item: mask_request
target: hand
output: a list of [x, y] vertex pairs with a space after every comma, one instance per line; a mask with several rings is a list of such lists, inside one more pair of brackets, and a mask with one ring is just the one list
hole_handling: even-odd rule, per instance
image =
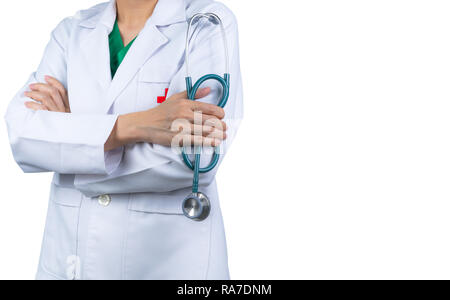
[[25, 102], [25, 106], [30, 109], [36, 110], [43, 110], [57, 112], [70, 113], [70, 109], [67, 92], [65, 88], [58, 80], [54, 78], [49, 76], [45, 76], [45, 81], [48, 83], [39, 83], [31, 84], [29, 87], [31, 91], [25, 92], [24, 95], [34, 100]]
[[[225, 116], [224, 110], [215, 105], [191, 100], [187, 99], [186, 91], [174, 95], [157, 107], [149, 110], [120, 116], [113, 131], [105, 145], [105, 150], [110, 150], [126, 144], [141, 142], [145, 142], [167, 146], [171, 146], [175, 138], [179, 140], [180, 146], [202, 145], [211, 146], [218, 146], [226, 137], [226, 132], [227, 128], [225, 122], [221, 121]], [[207, 96], [210, 92], [210, 88], [204, 88], [197, 91], [196, 100]]]

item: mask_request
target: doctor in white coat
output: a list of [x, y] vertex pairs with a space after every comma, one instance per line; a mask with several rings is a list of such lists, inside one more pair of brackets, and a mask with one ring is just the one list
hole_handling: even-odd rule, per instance
[[[171, 141], [177, 133], [171, 128], [172, 120], [183, 119], [193, 122], [195, 111], [202, 111], [205, 123], [200, 134], [196, 131], [189, 135], [190, 140], [200, 143], [220, 144], [222, 152], [226, 152], [242, 118], [242, 95], [237, 24], [234, 16], [223, 4], [210, 0], [113, 0], [80, 12], [62, 21], [52, 33], [39, 67], [11, 102], [5, 117], [14, 158], [24, 172], [54, 172], [37, 279], [229, 279], [225, 236], [215, 179], [216, 169], [200, 176], [200, 190], [209, 196], [212, 207], [211, 215], [202, 223], [191, 220], [182, 215], [182, 201], [191, 191], [193, 172], [183, 164], [181, 156], [170, 148]], [[186, 68], [184, 57], [187, 26], [187, 20], [197, 12], [213, 12], [222, 18], [227, 35], [230, 63], [231, 85], [229, 102], [223, 111], [215, 105], [221, 93], [219, 85], [211, 81], [197, 95], [198, 101], [187, 100], [184, 92]], [[219, 27], [205, 21], [200, 24], [191, 39], [190, 65], [193, 81], [208, 73], [223, 74], [225, 56]], [[113, 77], [111, 66], [109, 37], [117, 23], [124, 45], [132, 43]], [[212, 156], [202, 155], [202, 165], [207, 164]]]

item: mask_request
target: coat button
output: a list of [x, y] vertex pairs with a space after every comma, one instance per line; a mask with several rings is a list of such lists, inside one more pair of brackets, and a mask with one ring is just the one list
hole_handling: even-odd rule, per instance
[[99, 204], [105, 207], [109, 205], [111, 202], [111, 196], [109, 195], [102, 195], [98, 197], [98, 200]]

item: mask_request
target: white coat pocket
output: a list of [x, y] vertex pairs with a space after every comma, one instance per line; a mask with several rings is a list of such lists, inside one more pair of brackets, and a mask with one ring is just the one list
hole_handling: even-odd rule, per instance
[[64, 279], [74, 279], [75, 274], [72, 272], [77, 268], [72, 265], [76, 262], [77, 252], [77, 235], [81, 201], [82, 201], [82, 194], [75, 189], [62, 187], [52, 183], [47, 220], [44, 236], [41, 258], [42, 267], [48, 273], [57, 278]]
[[182, 213], [181, 207], [183, 199], [191, 192], [188, 188], [168, 193], [144, 193], [131, 195], [127, 240], [124, 259], [125, 273], [124, 278], [132, 280], [140, 279], [148, 280], [163, 279], [205, 279], [208, 268], [211, 218], [203, 222], [195, 222], [185, 217]]
[[143, 193], [133, 194], [129, 197], [131, 197], [129, 209], [133, 211], [139, 212], [150, 213], [162, 214], [183, 215], [182, 210], [182, 201], [190, 192], [189, 188], [177, 191], [165, 193]]
[[166, 100], [171, 80], [176, 70], [171, 65], [156, 63], [150, 63], [141, 68], [138, 77], [138, 86], [136, 107], [136, 111], [141, 111], [153, 108], [162, 103]]

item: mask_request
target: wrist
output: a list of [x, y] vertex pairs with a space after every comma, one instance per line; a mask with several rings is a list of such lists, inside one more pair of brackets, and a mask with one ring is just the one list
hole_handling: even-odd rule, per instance
[[132, 116], [128, 115], [120, 115], [117, 119], [111, 132], [109, 137], [104, 146], [104, 151], [109, 151], [120, 147], [127, 144], [135, 143], [138, 138], [136, 132], [135, 125], [134, 127]]
[[138, 127], [134, 121], [138, 118], [134, 115], [138, 113], [131, 113], [133, 114], [120, 115], [117, 120], [116, 125], [116, 129], [115, 138], [120, 145], [130, 144], [140, 142], [141, 137], [138, 131]]

